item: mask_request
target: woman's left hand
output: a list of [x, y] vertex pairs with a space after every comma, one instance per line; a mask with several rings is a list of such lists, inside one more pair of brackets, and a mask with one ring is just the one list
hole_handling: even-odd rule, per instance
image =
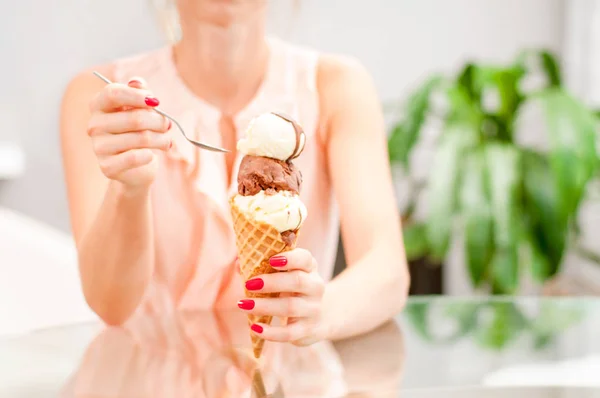
[[246, 312], [256, 315], [276, 316], [282, 318], [288, 318], [287, 325], [281, 326], [258, 324], [251, 325], [252, 332], [266, 340], [292, 343], [296, 345], [308, 345], [326, 338], [325, 326], [321, 319], [322, 301], [325, 285], [317, 270], [317, 263], [309, 251], [302, 249], [295, 249], [270, 258], [270, 263], [272, 267], [280, 271], [287, 271], [258, 276], [246, 281], [246, 290], [258, 293], [281, 293], [281, 297], [273, 298], [255, 298], [239, 300], [238, 306]]

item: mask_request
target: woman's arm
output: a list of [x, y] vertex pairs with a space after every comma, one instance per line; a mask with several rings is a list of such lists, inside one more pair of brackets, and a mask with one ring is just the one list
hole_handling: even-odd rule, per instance
[[354, 61], [334, 56], [324, 56], [319, 63], [318, 84], [321, 102], [322, 131], [327, 150], [330, 174], [341, 215], [342, 235], [348, 268], [326, 286], [323, 302], [323, 317], [330, 339], [338, 339], [371, 330], [401, 311], [406, 300], [409, 284], [409, 275], [403, 245], [399, 215], [397, 209], [388, 158], [384, 122], [379, 100], [373, 83], [367, 71]]
[[[72, 227], [79, 255], [79, 263], [83, 292], [90, 307], [108, 324], [121, 324], [134, 312], [142, 297], [153, 273], [153, 235], [149, 193], [150, 184], [132, 184], [121, 181], [125, 177], [147, 175], [154, 156], [149, 149], [138, 149], [152, 146], [151, 134], [144, 134], [145, 146], [135, 139], [142, 134], [127, 133], [126, 117], [116, 114], [124, 105], [128, 107], [145, 106], [144, 99], [147, 93], [137, 87], [121, 85], [113, 88], [108, 88], [89, 72], [77, 77], [69, 84], [62, 103], [60, 132]], [[138, 111], [135, 122], [143, 127], [144, 121]], [[121, 134], [111, 134], [109, 125]], [[142, 81], [135, 81], [141, 87]]]

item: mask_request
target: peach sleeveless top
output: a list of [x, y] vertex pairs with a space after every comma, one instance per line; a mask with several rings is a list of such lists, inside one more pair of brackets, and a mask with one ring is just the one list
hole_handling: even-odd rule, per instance
[[[160, 152], [159, 174], [152, 188], [156, 264], [154, 277], [140, 310], [150, 312], [235, 307], [237, 301], [243, 294], [242, 283], [235, 267], [236, 251], [228, 200], [237, 190], [237, 169], [241, 160], [239, 153], [235, 162], [232, 180], [228, 181], [224, 155], [198, 149], [188, 143], [174, 127], [171, 133], [175, 142], [168, 153]], [[277, 111], [289, 114], [302, 124], [307, 135], [305, 150], [295, 162], [302, 172], [304, 181], [300, 195], [308, 210], [308, 216], [299, 236], [298, 246], [309, 250], [317, 260], [320, 274], [326, 281], [332, 277], [338, 238], [338, 215], [328, 174], [326, 151], [317, 134], [319, 107], [316, 80], [318, 53], [271, 38], [269, 42], [270, 56], [268, 71], [256, 96], [234, 119], [238, 140], [252, 118], [264, 112]], [[153, 93], [161, 102], [161, 108], [179, 121], [188, 134], [202, 141], [220, 146], [222, 142], [219, 127], [221, 116], [219, 110], [193, 94], [182, 81], [174, 65], [171, 46], [114, 62], [114, 76], [116, 81], [127, 82], [130, 77], [140, 76], [146, 79]]]

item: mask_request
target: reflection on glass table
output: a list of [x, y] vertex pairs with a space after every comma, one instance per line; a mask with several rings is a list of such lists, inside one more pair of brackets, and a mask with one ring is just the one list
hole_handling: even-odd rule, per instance
[[252, 396], [295, 397], [340, 397], [352, 393], [397, 391], [400, 383], [402, 361], [404, 357], [402, 335], [396, 322], [391, 321], [371, 333], [336, 343], [321, 342], [305, 348], [279, 344], [267, 344], [259, 361], [255, 360], [252, 353], [246, 316], [241, 313], [183, 313], [162, 317], [140, 317], [121, 328], [80, 327], [51, 330], [0, 342], [0, 362], [3, 368], [0, 384], [0, 396], [23, 397], [209, 397], [248, 397]]
[[[246, 316], [238, 312], [212, 313], [178, 313], [160, 317], [139, 317], [120, 328], [107, 328], [97, 324], [51, 329], [17, 337], [0, 339], [0, 397], [248, 397], [252, 396], [291, 397], [408, 397], [449, 396], [463, 392], [468, 396], [495, 397], [506, 391], [532, 392], [532, 396], [593, 397], [598, 390], [543, 390], [536, 387], [568, 386], [600, 388], [600, 299], [470, 299], [425, 298], [410, 300], [404, 313], [395, 320], [370, 333], [342, 341], [322, 342], [306, 348], [268, 342], [259, 361], [252, 357]], [[534, 395], [544, 391], [570, 391], [556, 395]]]
[[591, 388], [573, 387], [515, 387], [493, 388], [471, 387], [472, 388], [448, 389], [413, 390], [401, 394], [402, 398], [437, 398], [441, 397], [446, 398], [512, 398], [600, 398], [600, 390]]
[[407, 352], [403, 388], [491, 385], [500, 386], [587, 386], [600, 387], [600, 322], [600, 300], [575, 298], [542, 299], [532, 298], [490, 298], [481, 300], [471, 299], [418, 299], [411, 301], [400, 320], [407, 344]]

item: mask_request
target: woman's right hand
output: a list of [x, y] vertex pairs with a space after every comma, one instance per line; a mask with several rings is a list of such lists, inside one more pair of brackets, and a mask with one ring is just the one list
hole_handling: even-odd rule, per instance
[[158, 106], [159, 102], [146, 87], [146, 83], [140, 78], [131, 78], [127, 84], [112, 83], [104, 87], [90, 103], [91, 116], [87, 131], [93, 142], [93, 148], [98, 160], [100, 168], [104, 175], [111, 180], [119, 182], [126, 188], [139, 189], [149, 188], [155, 178], [158, 164], [154, 150], [168, 151], [172, 145], [171, 136], [167, 133], [171, 126], [171, 121], [151, 109]]

